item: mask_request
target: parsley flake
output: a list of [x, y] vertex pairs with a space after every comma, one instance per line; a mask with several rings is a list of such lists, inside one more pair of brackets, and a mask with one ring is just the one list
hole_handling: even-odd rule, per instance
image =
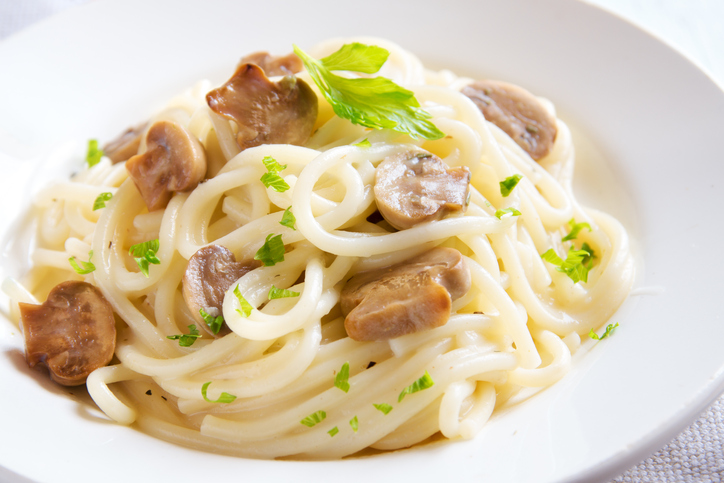
[[86, 160], [89, 168], [94, 166], [100, 162], [101, 158], [104, 154], [102, 150], [98, 149], [98, 141], [94, 139], [88, 140], [88, 146], [86, 156]]
[[160, 247], [159, 239], [155, 239], [130, 246], [129, 254], [133, 256], [142, 273], [148, 278], [149, 276], [149, 264], [161, 264], [160, 260], [155, 256]]
[[601, 340], [613, 334], [614, 330], [620, 325], [617, 323], [614, 324], [608, 324], [606, 328], [604, 333], [600, 336], [599, 336], [591, 329], [589, 333], [589, 337], [592, 339], [600, 341]]
[[265, 187], [270, 188], [277, 192], [284, 192], [290, 189], [290, 187], [282, 177], [278, 173], [283, 170], [286, 169], [287, 165], [280, 165], [272, 156], [266, 156], [262, 161], [267, 169], [268, 173], [264, 173], [260, 179], [265, 186]]
[[348, 422], [355, 433], [358, 431], [358, 418], [359, 417], [355, 416]]
[[342, 366], [340, 370], [335, 377], [334, 386], [347, 393], [350, 389], [350, 385], [348, 381], [349, 377], [349, 362], [345, 362]]
[[93, 254], [93, 249], [89, 253], [89, 262], [80, 261], [76, 261], [76, 257], [71, 257], [68, 259], [70, 264], [76, 273], [83, 275], [91, 273], [96, 269], [95, 265], [91, 261]]
[[367, 148], [370, 147], [371, 147], [371, 143], [366, 137], [365, 139], [358, 143], [353, 144], [354, 146]]
[[299, 422], [302, 424], [309, 427], [312, 427], [324, 420], [326, 417], [326, 411], [320, 410], [303, 419]]
[[212, 403], [229, 403], [233, 402], [236, 398], [236, 396], [230, 394], [223, 391], [220, 396], [217, 400], [210, 400], [207, 396], [207, 388], [212, 382], [210, 381], [203, 384], [201, 391], [203, 397], [205, 401]]
[[518, 183], [523, 176], [519, 174], [515, 174], [515, 175], [508, 177], [504, 180], [499, 183], [500, 187], [501, 196], [505, 197], [509, 196]]
[[389, 412], [391, 412], [393, 408], [392, 406], [386, 403], [381, 403], [383, 404], [373, 404], [374, 407], [385, 415], [389, 414]]
[[282, 298], [298, 297], [301, 294], [299, 292], [293, 291], [286, 289], [280, 289], [272, 285], [272, 286], [268, 294], [268, 300], [272, 300]]
[[576, 239], [579, 233], [583, 228], [587, 228], [589, 232], [593, 230], [592, 229], [589, 223], [585, 222], [580, 223], [576, 223], [573, 217], [568, 223], [571, 227], [571, 231], [566, 236], [562, 238], [562, 241], [566, 241]]
[[308, 72], [337, 115], [356, 124], [375, 129], [388, 129], [417, 138], [432, 140], [441, 138], [445, 135], [430, 121], [431, 115], [421, 108], [412, 91], [408, 90], [381, 76], [373, 78], [348, 78], [335, 75], [332, 71], [347, 71], [371, 74], [378, 72], [389, 56], [388, 50], [375, 46], [370, 46], [359, 43], [344, 44], [338, 51], [320, 60], [315, 60], [294, 44], [294, 51], [302, 60]]
[[244, 298], [240, 291], [238, 284], [237, 284], [233, 292], [239, 302], [241, 309], [236, 310], [239, 315], [246, 318], [250, 316], [252, 309], [253, 311], [253, 306]]
[[93, 206], [93, 211], [95, 211], [106, 207], [105, 203], [111, 199], [112, 197], [112, 193], [108, 192], [104, 192], [99, 195], [98, 196], [95, 200]]
[[296, 219], [294, 215], [291, 210], [291, 206], [284, 211], [280, 224], [289, 228], [296, 231], [295, 225]]
[[214, 335], [219, 333], [224, 322], [223, 316], [221, 315], [215, 317], [209, 314], [202, 308], [200, 308], [199, 312], [204, 321]]
[[329, 437], [333, 437], [340, 432], [337, 426], [335, 426], [335, 427], [328, 431], [328, 434], [331, 436]]
[[499, 219], [501, 219], [505, 215], [510, 214], [513, 216], [520, 216], [521, 212], [514, 208], [510, 207], [505, 209], [500, 209], [495, 212], [495, 216]]
[[196, 325], [192, 324], [188, 326], [189, 330], [189, 334], [180, 334], [167, 336], [168, 339], [175, 340], [179, 340], [179, 346], [184, 347], [190, 347], [194, 343], [197, 338], [202, 337], [197, 329]]
[[568, 252], [566, 260], [561, 259], [552, 248], [541, 255], [542, 259], [556, 266], [556, 270], [566, 274], [575, 283], [580, 281], [587, 282], [589, 268], [582, 262], [592, 254], [585, 250], [575, 250], [572, 246]]
[[425, 374], [409, 386], [404, 389], [400, 394], [398, 398], [398, 402], [401, 402], [407, 394], [415, 393], [432, 387], [434, 383], [431, 377], [427, 371], [425, 371]]
[[266, 239], [264, 244], [255, 254], [254, 259], [259, 260], [263, 263], [264, 266], [273, 266], [277, 263], [284, 261], [284, 244], [282, 240], [282, 235], [269, 234]]

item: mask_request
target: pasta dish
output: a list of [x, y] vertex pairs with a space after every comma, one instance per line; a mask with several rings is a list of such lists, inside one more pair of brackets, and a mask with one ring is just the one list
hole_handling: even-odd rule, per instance
[[27, 363], [45, 365], [54, 381], [66, 385], [85, 385], [94, 401], [109, 418], [165, 440], [209, 452], [255, 458], [333, 459], [364, 451], [404, 449], [440, 434], [446, 438], [473, 439], [497, 409], [562, 378], [570, 368], [572, 355], [608, 321], [627, 296], [635, 275], [626, 232], [614, 217], [578, 204], [571, 188], [575, 157], [570, 133], [550, 102], [520, 87], [496, 80], [475, 80], [425, 68], [414, 55], [383, 39], [336, 39], [281, 57], [258, 52], [243, 58], [227, 82], [216, 86], [204, 80], [169, 102], [165, 109], [102, 146], [89, 142], [87, 164], [70, 179], [50, 185], [35, 197], [31, 214], [38, 228], [30, 272], [2, 283], [24, 337]]

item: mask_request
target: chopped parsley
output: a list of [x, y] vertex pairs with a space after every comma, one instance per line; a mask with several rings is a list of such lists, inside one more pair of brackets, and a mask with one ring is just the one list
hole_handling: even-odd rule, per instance
[[269, 234], [266, 239], [264, 244], [255, 254], [254, 259], [259, 260], [263, 263], [264, 266], [273, 266], [277, 263], [284, 261], [284, 244], [282, 240], [282, 235]]
[[326, 417], [326, 411], [320, 410], [303, 419], [299, 422], [302, 424], [309, 427], [312, 427], [324, 420]]
[[349, 362], [345, 362], [342, 366], [340, 370], [335, 377], [334, 386], [347, 393], [350, 389], [350, 385], [348, 381], [349, 377]]
[[226, 392], [222, 392], [218, 400], [210, 400], [207, 396], [207, 389], [211, 382], [210, 381], [203, 384], [201, 391], [203, 397], [205, 401], [212, 403], [229, 403], [233, 402], [237, 397]]
[[510, 214], [513, 216], [520, 216], [521, 212], [514, 208], [510, 207], [505, 209], [500, 209], [495, 212], [495, 216], [499, 219], [501, 219], [505, 215]]
[[291, 210], [291, 206], [284, 211], [280, 224], [289, 228], [296, 231], [295, 225], [296, 219], [294, 215]]
[[366, 137], [364, 140], [358, 143], [353, 144], [353, 145], [358, 147], [362, 147], [366, 148], [371, 147], [371, 143]]
[[89, 168], [94, 166], [100, 162], [101, 158], [104, 154], [102, 150], [98, 149], [98, 140], [92, 139], [88, 141], [86, 157], [86, 161]]
[[445, 135], [429, 120], [432, 116], [421, 108], [412, 91], [408, 90], [381, 76], [370, 78], [347, 78], [336, 75], [331, 71], [347, 71], [371, 74], [378, 72], [389, 56], [389, 52], [381, 47], [365, 45], [357, 42], [343, 45], [338, 51], [320, 60], [315, 60], [294, 44], [294, 51], [302, 60], [308, 72], [337, 115], [356, 124], [375, 129], [388, 129], [417, 138], [432, 140], [441, 138]]
[[393, 408], [392, 406], [386, 403], [381, 403], [383, 404], [373, 404], [373, 406], [384, 414], [387, 415]]
[[356, 415], [348, 422], [355, 433], [358, 431], [358, 417]]
[[562, 238], [562, 241], [566, 241], [576, 239], [579, 233], [583, 228], [587, 228], [589, 232], [592, 231], [590, 224], [586, 222], [576, 223], [573, 217], [568, 223], [571, 227], [571, 231], [566, 236]]
[[138, 244], [132, 245], [129, 250], [129, 254], [133, 256], [142, 273], [148, 278], [149, 276], [149, 264], [161, 264], [160, 260], [155, 256], [160, 247], [159, 239], [155, 239]]
[[335, 426], [335, 427], [328, 431], [328, 434], [331, 436], [329, 437], [333, 437], [340, 432], [337, 426]]
[[197, 338], [202, 337], [197, 329], [196, 325], [192, 324], [188, 326], [189, 330], [189, 334], [180, 334], [167, 336], [168, 339], [175, 340], [179, 340], [179, 346], [186, 347], [190, 347], [194, 343]]
[[432, 387], [434, 383], [431, 377], [427, 371], [425, 371], [425, 374], [413, 383], [404, 389], [400, 394], [398, 398], [398, 402], [401, 402], [407, 394], [412, 394]]
[[251, 304], [244, 298], [240, 291], [238, 284], [237, 284], [233, 292], [239, 302], [241, 309], [236, 310], [239, 315], [245, 318], [249, 317], [253, 308]]
[[515, 175], [508, 177], [504, 180], [499, 183], [500, 187], [501, 196], [505, 197], [509, 196], [518, 183], [523, 176], [519, 174], [515, 174]]
[[209, 314], [202, 308], [200, 308], [199, 312], [204, 321], [209, 328], [213, 334], [218, 334], [224, 322], [223, 316], [221, 315], [215, 317]]
[[588, 245], [589, 244], [584, 242], [582, 245], [581, 249], [584, 250], [590, 254], [588, 256], [583, 258], [582, 263], [589, 271], [592, 267], [593, 263], [593, 259], [596, 258], [593, 249]]
[[591, 329], [589, 333], [589, 337], [592, 339], [597, 340], [601, 340], [613, 334], [614, 330], [620, 325], [617, 323], [614, 324], [608, 324], [604, 332], [601, 336], [599, 336]]
[[568, 252], [566, 260], [562, 260], [552, 248], [541, 255], [542, 259], [556, 266], [556, 270], [565, 274], [575, 283], [580, 281], [587, 282], [589, 268], [583, 263], [585, 259], [591, 257], [591, 253], [585, 250], [576, 250], [572, 246]]
[[108, 192], [104, 192], [99, 195], [98, 196], [95, 200], [93, 206], [93, 211], [99, 210], [100, 209], [105, 208], [106, 204], [104, 204], [112, 198], [112, 193]]
[[76, 257], [73, 256], [68, 259], [70, 264], [76, 273], [83, 275], [91, 273], [96, 269], [95, 265], [91, 261], [93, 254], [93, 249], [89, 253], [89, 262], [80, 261], [76, 261]]
[[286, 169], [287, 165], [280, 165], [272, 156], [266, 156], [262, 161], [267, 169], [267, 173], [264, 173], [260, 179], [265, 186], [265, 187], [270, 188], [277, 192], [284, 192], [290, 189], [290, 187], [282, 177], [278, 173], [283, 170]]
[[300, 295], [300, 292], [293, 291], [286, 289], [280, 289], [272, 285], [272, 286], [268, 294], [268, 300], [272, 300], [282, 298], [296, 297]]

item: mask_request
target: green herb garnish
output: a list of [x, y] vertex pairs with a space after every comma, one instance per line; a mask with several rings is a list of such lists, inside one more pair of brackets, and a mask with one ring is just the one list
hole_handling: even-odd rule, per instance
[[221, 315], [215, 317], [209, 314], [202, 308], [200, 308], [199, 312], [204, 321], [214, 335], [219, 333], [224, 322], [223, 316]]
[[495, 212], [495, 216], [499, 219], [502, 219], [503, 216], [507, 214], [511, 214], [513, 216], [520, 216], [521, 212], [514, 208], [510, 207], [505, 209], [500, 209]]
[[266, 266], [273, 266], [277, 263], [284, 261], [284, 244], [282, 240], [282, 235], [269, 234], [266, 239], [264, 244], [255, 254], [254, 259], [259, 260]]
[[381, 403], [383, 404], [373, 404], [373, 406], [384, 414], [387, 415], [393, 408], [392, 406], [386, 403]]
[[133, 256], [142, 273], [148, 278], [149, 276], [149, 264], [161, 264], [160, 260], [155, 256], [160, 247], [159, 239], [155, 239], [138, 244], [132, 245], [129, 250], [129, 254]]
[[280, 224], [289, 228], [296, 231], [295, 225], [296, 219], [294, 215], [291, 210], [291, 206], [284, 211]]
[[508, 177], [504, 180], [499, 183], [500, 187], [501, 196], [505, 197], [509, 196], [518, 183], [523, 176], [519, 174], [515, 174], [515, 175]]
[[104, 154], [102, 150], [98, 149], [98, 141], [94, 139], [88, 140], [88, 146], [86, 156], [86, 161], [88, 164], [88, 168], [92, 167], [100, 162], [101, 158]]
[[346, 393], [350, 390], [350, 385], [348, 381], [349, 377], [349, 362], [345, 362], [342, 366], [340, 370], [335, 377], [334, 386], [340, 389]]
[[272, 285], [272, 286], [268, 294], [268, 300], [272, 300], [281, 298], [285, 298], [296, 297], [300, 295], [300, 293], [286, 289], [280, 289]]
[[326, 417], [326, 412], [322, 410], [319, 410], [300, 421], [300, 423], [308, 427], [312, 427], [324, 420]]
[[587, 228], [589, 232], [592, 231], [590, 224], [586, 222], [576, 223], [574, 217], [568, 223], [571, 227], [569, 234], [562, 238], [562, 241], [566, 241], [575, 239], [579, 233], [583, 228]]
[[425, 374], [409, 386], [404, 389], [400, 394], [398, 398], [398, 402], [401, 402], [407, 394], [415, 393], [426, 389], [432, 387], [434, 383], [431, 377], [427, 371], [425, 371]]
[[190, 331], [189, 334], [180, 334], [167, 336], [168, 339], [175, 340], [179, 340], [179, 346], [186, 347], [190, 347], [194, 343], [197, 338], [202, 337], [197, 329], [196, 325], [192, 324], [188, 326]]
[[76, 261], [76, 257], [71, 257], [68, 259], [70, 264], [76, 273], [83, 275], [91, 273], [96, 269], [95, 265], [91, 261], [93, 254], [93, 249], [89, 253], [89, 262], [80, 261]]
[[98, 196], [95, 200], [93, 206], [93, 211], [95, 211], [99, 209], [105, 208], [106, 204], [104, 204], [112, 198], [112, 193], [108, 192], [104, 192], [99, 195]]
[[246, 318], [251, 314], [253, 307], [242, 295], [237, 284], [233, 292], [239, 302], [241, 309], [236, 310], [239, 315]]
[[423, 110], [412, 92], [383, 77], [350, 79], [333, 74], [332, 71], [347, 71], [371, 74], [378, 72], [389, 56], [389, 51], [380, 47], [354, 43], [343, 45], [338, 51], [320, 60], [311, 57], [295, 45], [293, 50], [302, 60], [308, 72], [337, 115], [356, 124], [375, 129], [388, 129], [417, 138], [432, 140], [441, 138], [445, 135], [430, 121], [431, 115]]
[[600, 337], [591, 329], [589, 333], [589, 337], [595, 340], [599, 340], [599, 341], [611, 335], [614, 331], [619, 325], [620, 324], [617, 323], [613, 324], [608, 324], [605, 330], [605, 331]]
[[366, 137], [365, 139], [358, 143], [353, 144], [354, 146], [367, 148], [370, 147], [371, 147], [371, 143]]
[[355, 433], [358, 431], [358, 420], [357, 416], [355, 416], [348, 422]]
[[328, 434], [331, 436], [329, 437], [334, 437], [337, 433], [338, 435], [339, 430], [337, 426], [335, 426], [335, 427], [328, 431]]
[[284, 192], [290, 189], [290, 187], [278, 173], [283, 170], [286, 169], [287, 165], [280, 165], [272, 156], [266, 156], [262, 161], [269, 172], [263, 174], [260, 179], [267, 188], [271, 187], [275, 192]]
[[210, 381], [203, 384], [201, 391], [203, 397], [205, 401], [212, 403], [229, 403], [233, 402], [236, 398], [236, 396], [230, 394], [223, 391], [220, 396], [216, 401], [208, 399], [207, 394], [207, 389], [211, 382]]
[[542, 259], [556, 266], [556, 270], [563, 273], [566, 273], [575, 284], [580, 281], [587, 282], [589, 268], [583, 264], [584, 260], [591, 255], [587, 250], [575, 250], [572, 246], [568, 252], [566, 260], [562, 260], [552, 248], [541, 255]]

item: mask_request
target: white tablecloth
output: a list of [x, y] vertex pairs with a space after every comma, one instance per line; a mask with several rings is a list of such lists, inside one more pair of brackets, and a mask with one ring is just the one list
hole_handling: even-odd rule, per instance
[[[601, 6], [642, 27], [671, 45], [709, 71], [713, 78], [724, 86], [724, 0], [587, 0], [593, 4]], [[724, 396], [716, 401], [692, 424], [674, 439], [644, 461], [611, 481], [645, 483], [720, 482], [724, 480]], [[90, 0], [0, 0], [0, 40], [33, 23], [67, 8], [85, 3]]]

